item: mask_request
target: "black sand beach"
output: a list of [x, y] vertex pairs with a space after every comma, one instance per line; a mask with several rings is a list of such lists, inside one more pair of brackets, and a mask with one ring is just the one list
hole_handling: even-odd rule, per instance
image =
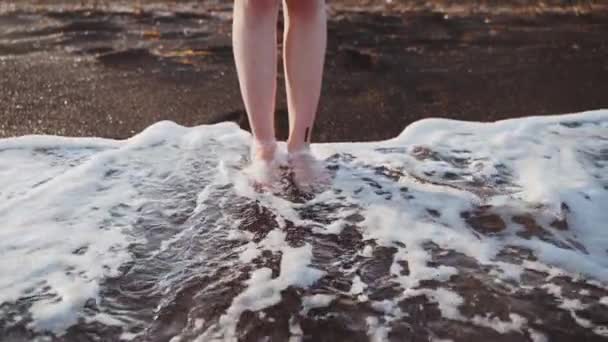
[[[426, 117], [443, 117], [464, 120], [491, 121], [515, 117], [564, 113], [608, 107], [608, 9], [599, 2], [545, 2], [541, 5], [523, 1], [495, 2], [473, 2], [468, 5], [455, 5], [447, 1], [330, 1], [329, 43], [319, 119], [314, 134], [314, 141], [368, 141], [394, 137], [410, 123]], [[230, 35], [231, 3], [219, 1], [188, 2], [184, 1], [134, 3], [127, 1], [26, 1], [0, 6], [0, 137], [35, 134], [126, 138], [159, 120], [172, 120], [188, 126], [231, 120], [247, 126], [233, 64]], [[280, 90], [277, 111], [278, 134], [285, 136], [287, 123], [284, 93]]]
[[[56, 217], [45, 211], [63, 198], [72, 199], [79, 210], [94, 204], [81, 200], [77, 190], [90, 191], [88, 199], [100, 199], [120, 181], [134, 203], [120, 203], [108, 209], [99, 231], [130, 227], [135, 241], [128, 245], [129, 261], [99, 285], [99, 298], [76, 305], [83, 315], [61, 335], [33, 330], [28, 312], [35, 303], [64, 300], [43, 282], [14, 302], [0, 303], [0, 341], [24, 341], [43, 336], [52, 341], [108, 341], [135, 335], [134, 341], [200, 341], [200, 332], [221, 318], [256, 269], [268, 268], [275, 280], [282, 266], [282, 252], [263, 251], [249, 263], [231, 264], [246, 243], [225, 237], [230, 228], [259, 243], [273, 231], [284, 233], [288, 247], [314, 246], [314, 266], [328, 273], [312, 289], [293, 286], [282, 289], [280, 302], [261, 311], [244, 311], [235, 325], [239, 341], [286, 341], [294, 334], [306, 341], [369, 341], [370, 317], [381, 316], [385, 299], [389, 303], [405, 290], [394, 282], [393, 265], [398, 264], [402, 276], [411, 272], [406, 260], [393, 261], [406, 245], [385, 246], [363, 235], [364, 206], [340, 201], [363, 192], [379, 202], [395, 200], [407, 207], [435, 193], [476, 198], [466, 210], [451, 213], [480, 241], [512, 235], [588, 256], [573, 228], [575, 214], [566, 202], [558, 202], [558, 216], [536, 202], [516, 212], [510, 204], [485, 203], [489, 197], [521, 191], [511, 168], [489, 159], [476, 159], [476, 152], [459, 148], [441, 152], [421, 146], [409, 150], [402, 146], [374, 149], [377, 156], [411, 153], [412, 166], [439, 165], [453, 171], [412, 173], [407, 168], [367, 163], [348, 153], [337, 153], [325, 160], [331, 172], [346, 168], [360, 188], [333, 189], [332, 203], [308, 203], [309, 195], [293, 188], [281, 197], [293, 215], [309, 223], [298, 224], [234, 190], [236, 185], [215, 180], [217, 156], [206, 160], [199, 156], [223, 151], [219, 142], [210, 140], [203, 151], [160, 142], [144, 149], [111, 154], [71, 175], [87, 158], [38, 147], [24, 156], [15, 151], [12, 158], [40, 158], [54, 165], [67, 165], [65, 170], [22, 191], [36, 201], [41, 187], [67, 174], [39, 204], [55, 226], [73, 214], [76, 225], [81, 219], [69, 208]], [[478, 0], [464, 5], [449, 0], [423, 1], [346, 0], [329, 2], [329, 42], [320, 111], [313, 142], [369, 141], [393, 138], [412, 122], [431, 117], [487, 122], [525, 116], [569, 113], [608, 107], [608, 4], [597, 1]], [[231, 1], [37, 1], [0, 2], [0, 138], [34, 134], [128, 138], [162, 119], [188, 126], [234, 121], [247, 130], [248, 126], [238, 88], [231, 47]], [[608, 307], [599, 300], [608, 297], [606, 284], [541, 268], [524, 268], [518, 281], [498, 281], [497, 270], [467, 255], [428, 241], [421, 248], [430, 256], [424, 268], [453, 268], [456, 272], [446, 281], [424, 279], [414, 290], [432, 292], [445, 286], [462, 298], [461, 319], [449, 319], [437, 301], [422, 292], [395, 304], [403, 319], [392, 321], [386, 341], [545, 341], [605, 341]], [[569, 156], [594, 170], [598, 188], [577, 194], [582, 202], [605, 196], [606, 135], [595, 128], [598, 149], [579, 149]], [[532, 249], [512, 246], [498, 252], [495, 261], [516, 265], [539, 260]], [[337, 299], [302, 316], [302, 300], [311, 293], [336, 295]], [[287, 115], [280, 71], [277, 128], [282, 139], [287, 135]], [[423, 219], [449, 231], [433, 201], [421, 209]], [[84, 319], [102, 312], [115, 313], [129, 329]], [[329, 226], [337, 215], [349, 211], [340, 234], [317, 233], [314, 228]], [[567, 137], [588, 134], [583, 122], [556, 123]], [[92, 168], [96, 178], [64, 197], [75, 177], [81, 181]], [[353, 273], [366, 285], [366, 301], [355, 300]], [[495, 168], [495, 176], [480, 180], [473, 177], [476, 166]], [[66, 252], [74, 261], [90, 252], [88, 244]], [[291, 318], [301, 315], [299, 336], [293, 332]], [[115, 224], [134, 211], [136, 219], [116, 228]], [[0, 193], [19, 205], [21, 193], [7, 194]], [[93, 216], [104, 210], [94, 207], [79, 212]], [[529, 139], [530, 144], [542, 152], [542, 139]], [[417, 186], [408, 188], [399, 181], [404, 177]], [[71, 275], [59, 262], [53, 270]], [[98, 158], [95, 147], [84, 150]], [[38, 172], [40, 162], [27, 171]]]

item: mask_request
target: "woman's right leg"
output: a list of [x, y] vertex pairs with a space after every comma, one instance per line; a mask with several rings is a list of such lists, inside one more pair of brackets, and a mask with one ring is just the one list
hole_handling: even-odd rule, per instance
[[272, 160], [276, 147], [276, 141], [274, 127], [274, 118], [276, 87], [277, 64], [276, 27], [280, 0], [234, 0], [233, 30], [233, 49], [240, 88], [254, 139], [253, 158], [268, 161]]
[[309, 146], [320, 95], [327, 37], [326, 10], [324, 0], [284, 0], [285, 24], [284, 47], [284, 66], [286, 78], [286, 90], [289, 114], [290, 133], [287, 143], [287, 148], [289, 155], [289, 162], [294, 174], [294, 180], [297, 186], [305, 188], [325, 183], [329, 180], [328, 174], [322, 164], [310, 153]]

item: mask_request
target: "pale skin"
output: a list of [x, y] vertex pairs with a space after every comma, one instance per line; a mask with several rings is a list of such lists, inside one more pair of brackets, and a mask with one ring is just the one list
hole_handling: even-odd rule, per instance
[[[276, 146], [274, 122], [277, 70], [277, 47], [276, 30], [280, 0], [235, 0], [234, 5], [233, 36], [233, 47], [240, 88], [252, 131], [253, 139], [253, 158], [265, 162], [270, 162], [274, 157]], [[290, 128], [287, 149], [290, 156], [297, 156], [308, 151], [310, 139], [319, 101], [327, 36], [325, 4], [324, 0], [284, 0], [283, 7], [285, 27], [283, 41], [283, 63], [285, 72], [287, 100]]]

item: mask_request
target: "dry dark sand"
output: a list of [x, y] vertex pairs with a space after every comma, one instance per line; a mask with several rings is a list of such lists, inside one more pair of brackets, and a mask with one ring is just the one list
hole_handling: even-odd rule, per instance
[[[314, 132], [315, 141], [356, 141], [386, 139], [394, 136], [410, 123], [428, 117], [489, 121], [521, 116], [563, 113], [608, 107], [608, 12], [604, 6], [590, 2], [541, 6], [521, 5], [522, 1], [499, 2], [485, 1], [478, 5], [458, 6], [446, 1], [396, 1], [391, 4], [381, 1], [345, 1], [332, 3], [325, 79], [318, 123]], [[126, 138], [159, 120], [172, 120], [186, 126], [232, 120], [247, 126], [239, 93], [231, 52], [230, 31], [231, 3], [218, 1], [150, 3], [140, 7], [128, 2], [51, 1], [39, 6], [34, 0], [0, 6], [0, 137], [33, 134]], [[278, 133], [284, 138], [286, 130], [285, 94], [280, 92], [277, 113]]]
[[[455, 5], [456, 1], [380, 1], [348, 0], [332, 2], [325, 78], [319, 120], [313, 136], [316, 141], [359, 141], [392, 138], [415, 120], [432, 117], [487, 121], [523, 116], [573, 112], [608, 107], [608, 5], [590, 2], [548, 0], [541, 7], [525, 0], [475, 1], [475, 5]], [[146, 6], [135, 6], [132, 1], [46, 1], [44, 6], [32, 0], [0, 4], [0, 137], [34, 134], [127, 138], [159, 120], [172, 120], [187, 126], [233, 120], [247, 127], [236, 79], [230, 43], [231, 2], [221, 0], [193, 2], [145, 2]], [[205, 268], [212, 276], [198, 274], [171, 295], [155, 293], [149, 276], [165, 276], [137, 245], [132, 250], [134, 261], [123, 267], [124, 274], [104, 283], [101, 299], [124, 298], [126, 307], [143, 316], [139, 341], [166, 341], [183, 328], [185, 341], [197, 337], [189, 315], [211, 323], [226, 309], [246, 278], [234, 278], [235, 270], [220, 262], [232, 249], [206, 242], [200, 247], [214, 250], [219, 256]], [[520, 283], [529, 289], [515, 292], [497, 282], [490, 269], [463, 254], [449, 252], [431, 244], [425, 248], [433, 253], [433, 263], [458, 268], [458, 275], [451, 278], [449, 286], [466, 300], [461, 309], [466, 317], [487, 313], [509, 322], [509, 312], [518, 312], [551, 341], [606, 341], [604, 337], [580, 326], [542, 286], [547, 284], [548, 274], [527, 269]], [[393, 325], [390, 341], [428, 341], [438, 336], [456, 341], [533, 341], [530, 331], [512, 331], [502, 334], [491, 329], [443, 318], [436, 304], [418, 295], [398, 304], [409, 318]], [[375, 311], [369, 304], [339, 301], [301, 321], [307, 341], [367, 341], [365, 317]], [[239, 322], [240, 341], [257, 341], [264, 337], [283, 342], [290, 335], [288, 318], [299, 310], [302, 293], [291, 287], [282, 293], [282, 302], [265, 311], [274, 323], [247, 312]], [[297, 243], [308, 239], [327, 255], [326, 263], [336, 268], [359, 262], [354, 247], [366, 243], [357, 228], [346, 228], [338, 238], [315, 235], [306, 227], [289, 226], [286, 233]], [[370, 300], [392, 299], [399, 290], [391, 283], [389, 268], [397, 248], [378, 247], [358, 271], [369, 287]], [[596, 301], [575, 313], [592, 324], [606, 325], [608, 312], [597, 300], [608, 294], [604, 288], [560, 275], [551, 279], [571, 298], [580, 299], [583, 289]], [[232, 204], [228, 207], [209, 208], [243, 218], [243, 227], [261, 239], [275, 224], [273, 215], [256, 203]], [[117, 341], [121, 329], [102, 325], [78, 323], [56, 341]], [[493, 234], [505, 228], [504, 220], [489, 206], [480, 206], [477, 211], [462, 213], [471, 227], [481, 234]], [[0, 316], [0, 341], [29, 341], [36, 335], [24, 325], [7, 326]], [[350, 282], [339, 269], [318, 286], [331, 292], [349, 291]], [[547, 237], [532, 213], [510, 219], [523, 225], [526, 236]], [[511, 249], [499, 255], [500, 260], [517, 263], [535, 258], [525, 249]], [[166, 227], [178, 227], [191, 216], [186, 195], [179, 215], [167, 217]], [[277, 112], [279, 133], [284, 139], [287, 126], [284, 95], [281, 91]], [[310, 207], [311, 219], [322, 222], [339, 207]], [[198, 181], [192, 189], [183, 184], [167, 185], [196, 199]], [[278, 260], [272, 256], [262, 262], [277, 271]], [[373, 171], [393, 178], [396, 172], [380, 167]], [[555, 221], [555, 229], [568, 230], [568, 220]], [[420, 284], [421, 288], [437, 288], [433, 281]], [[338, 313], [330, 319], [315, 319], [329, 312]], [[157, 234], [141, 220], [141, 230]], [[19, 305], [29, 305], [27, 297], [13, 308], [21, 313]], [[342, 264], [333, 263], [333, 255], [340, 255]], [[122, 291], [138, 293], [120, 298]]]

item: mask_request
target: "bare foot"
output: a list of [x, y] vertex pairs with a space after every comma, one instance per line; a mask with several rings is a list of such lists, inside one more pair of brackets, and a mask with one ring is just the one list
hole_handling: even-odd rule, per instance
[[274, 158], [277, 146], [276, 141], [265, 141], [263, 142], [254, 140], [251, 149], [251, 157], [253, 163], [258, 161], [265, 162], [272, 162]]
[[330, 176], [326, 169], [323, 166], [322, 162], [315, 158], [308, 147], [294, 152], [290, 151], [289, 154], [289, 167], [293, 170], [294, 182], [301, 190], [315, 190], [329, 184], [330, 180]]
[[276, 170], [278, 167], [275, 162], [275, 157], [277, 146], [276, 141], [268, 141], [262, 142], [254, 140], [251, 147], [251, 164], [247, 168], [247, 172], [253, 180], [256, 187], [269, 187], [277, 179]]

